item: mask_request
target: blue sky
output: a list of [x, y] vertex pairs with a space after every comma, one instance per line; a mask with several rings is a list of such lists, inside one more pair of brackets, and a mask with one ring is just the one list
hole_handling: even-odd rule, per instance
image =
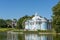
[[51, 19], [52, 13], [52, 7], [58, 3], [58, 0], [0, 0], [0, 18], [7, 19], [11, 19], [15, 18], [18, 19], [23, 16], [25, 15], [29, 15], [30, 16], [36, 13], [36, 12], [40, 15], [47, 18], [47, 19]]

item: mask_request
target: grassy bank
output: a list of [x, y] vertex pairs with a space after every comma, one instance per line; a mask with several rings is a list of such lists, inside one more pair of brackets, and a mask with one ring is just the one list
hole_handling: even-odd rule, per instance
[[19, 29], [21, 30], [11, 30], [14, 32], [18, 32], [29, 33], [56, 33], [51, 30], [39, 30], [35, 31], [25, 30]]
[[21, 29], [9, 28], [0, 28], [0, 32], [5, 32], [9, 31], [18, 32], [29, 33], [56, 33], [52, 30], [44, 30], [46, 31], [43, 30], [31, 31]]
[[14, 28], [0, 28], [0, 32], [4, 32], [8, 31], [15, 30]]

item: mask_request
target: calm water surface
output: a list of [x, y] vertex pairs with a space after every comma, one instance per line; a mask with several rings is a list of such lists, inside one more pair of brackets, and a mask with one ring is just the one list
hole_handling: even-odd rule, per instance
[[34, 34], [28, 33], [30, 34], [25, 34], [13, 33], [1, 32], [0, 33], [0, 40], [60, 40], [60, 35], [46, 35]]

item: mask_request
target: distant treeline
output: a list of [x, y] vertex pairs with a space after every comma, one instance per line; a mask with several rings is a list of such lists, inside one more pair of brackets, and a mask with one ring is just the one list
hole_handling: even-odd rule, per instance
[[32, 18], [34, 15], [30, 16], [26, 15], [22, 17], [17, 20], [18, 19], [12, 19], [14, 20], [9, 19], [5, 20], [6, 19], [0, 19], [0, 28], [15, 28], [24, 29], [24, 22], [28, 19]]

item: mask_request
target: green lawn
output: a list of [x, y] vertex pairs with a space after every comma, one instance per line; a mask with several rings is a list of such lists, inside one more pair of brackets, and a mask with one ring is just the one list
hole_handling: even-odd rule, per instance
[[9, 31], [18, 32], [30, 33], [43, 33], [41, 32], [46, 33], [56, 33], [54, 31], [50, 30], [45, 30], [44, 32], [44, 30], [32, 31], [27, 31], [29, 30], [25, 31], [23, 29], [19, 29], [11, 28], [0, 28], [0, 32], [5, 32]]
[[0, 32], [4, 32], [8, 31], [15, 30], [14, 28], [0, 28]]

